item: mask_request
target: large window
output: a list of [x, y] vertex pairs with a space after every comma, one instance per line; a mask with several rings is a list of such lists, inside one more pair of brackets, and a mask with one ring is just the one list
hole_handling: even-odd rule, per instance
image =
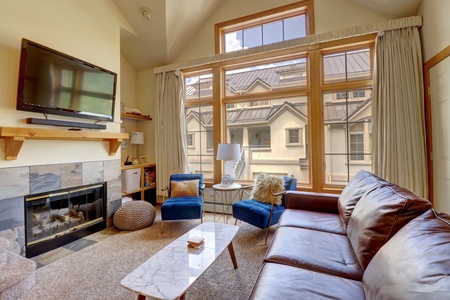
[[[231, 59], [204, 66], [204, 71], [199, 71], [203, 66], [184, 71], [186, 80], [186, 113], [188, 125], [189, 163], [192, 172], [204, 172], [206, 180], [216, 184], [220, 179], [222, 163], [214, 159], [218, 143], [236, 143], [241, 145], [242, 160], [235, 164], [235, 179], [241, 182], [252, 181], [259, 172], [297, 177], [299, 189], [319, 191], [333, 191], [341, 189], [359, 170], [371, 168], [372, 118], [371, 103], [374, 34], [346, 40], [319, 43], [313, 47], [301, 46], [247, 56], [243, 59]], [[225, 33], [242, 31], [243, 40], [245, 45], [245, 30], [262, 32], [260, 36], [263, 42], [266, 23], [262, 22], [250, 25], [248, 18], [245, 29], [234, 27]], [[271, 18], [268, 24], [275, 28], [293, 16], [289, 14], [283, 22]], [[299, 2], [311, 4], [311, 0]], [[309, 19], [305, 9], [305, 20]]]

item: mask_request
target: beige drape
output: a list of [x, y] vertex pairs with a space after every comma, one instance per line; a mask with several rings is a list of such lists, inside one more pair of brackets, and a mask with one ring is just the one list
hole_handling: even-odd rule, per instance
[[424, 113], [422, 58], [419, 33], [417, 27], [410, 27], [379, 33], [376, 42], [373, 93], [372, 105], [373, 109], [373, 163], [374, 173], [387, 180], [409, 189], [423, 197], [428, 197], [426, 147]]
[[182, 73], [178, 71], [171, 71], [169, 72], [157, 74], [157, 91], [156, 114], [156, 136], [155, 140], [157, 173], [157, 180], [159, 189], [158, 194], [162, 194], [161, 189], [168, 185], [170, 175], [178, 173], [188, 173], [187, 152], [186, 129], [184, 99], [184, 81]]

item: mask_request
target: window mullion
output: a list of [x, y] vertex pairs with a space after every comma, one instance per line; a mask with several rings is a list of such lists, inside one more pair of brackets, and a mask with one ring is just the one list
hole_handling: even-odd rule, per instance
[[212, 67], [212, 83], [213, 113], [213, 152], [214, 178], [214, 182], [221, 182], [222, 166], [222, 161], [214, 159], [217, 155], [217, 145], [224, 142], [226, 136], [225, 132], [226, 112], [225, 105], [222, 101], [223, 93], [223, 72], [220, 67]]
[[[308, 57], [309, 59], [308, 77], [310, 86], [309, 109], [308, 115], [309, 115], [308, 121], [310, 133], [308, 136], [310, 140], [309, 143], [311, 146], [308, 150], [310, 170], [315, 170], [310, 172], [312, 189], [314, 191], [322, 191], [324, 184], [324, 164], [323, 119], [322, 106], [321, 83], [321, 72], [317, 71], [321, 69], [321, 55], [320, 50], [311, 50]], [[315, 151], [310, 151], [311, 148]]]

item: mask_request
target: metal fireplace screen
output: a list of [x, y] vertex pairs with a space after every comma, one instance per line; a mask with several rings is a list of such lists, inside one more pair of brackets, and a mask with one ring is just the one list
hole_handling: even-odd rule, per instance
[[31, 257], [57, 247], [88, 234], [102, 229], [106, 227], [105, 214], [105, 194], [104, 184], [98, 184], [96, 185], [86, 186], [73, 189], [62, 190], [44, 194], [30, 195], [25, 197], [26, 241], [26, 256]]

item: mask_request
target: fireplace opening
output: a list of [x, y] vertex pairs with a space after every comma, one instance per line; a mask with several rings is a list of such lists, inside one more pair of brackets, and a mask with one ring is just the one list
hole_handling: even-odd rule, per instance
[[72, 241], [106, 228], [106, 183], [103, 183], [43, 193], [25, 196], [25, 231], [26, 257], [30, 258], [62, 246]]

